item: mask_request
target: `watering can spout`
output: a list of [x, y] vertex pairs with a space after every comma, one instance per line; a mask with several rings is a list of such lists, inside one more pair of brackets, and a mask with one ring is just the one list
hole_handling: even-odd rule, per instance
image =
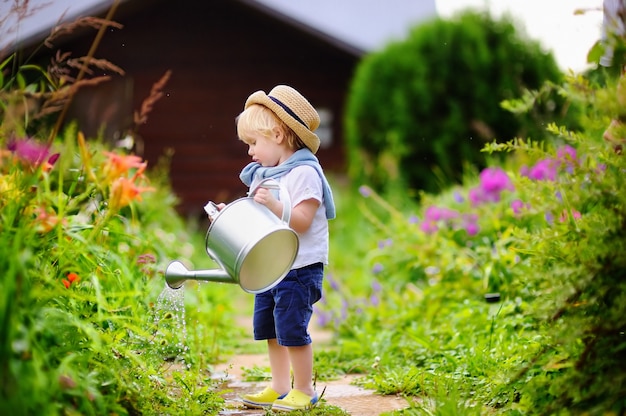
[[226, 271], [220, 269], [202, 270], [189, 270], [179, 261], [172, 261], [168, 266], [165, 272], [165, 279], [168, 286], [173, 289], [179, 289], [188, 280], [193, 280], [208, 281], [226, 283], [236, 283]]
[[281, 187], [279, 182], [273, 179], [265, 179], [256, 186], [280, 190], [280, 198], [284, 206], [282, 218], [279, 218], [265, 206], [254, 201], [253, 197], [241, 198], [221, 208], [211, 201], [204, 207], [211, 221], [205, 240], [207, 254], [221, 267], [215, 270], [189, 270], [179, 261], [174, 261], [169, 264], [165, 272], [166, 284], [173, 289], [178, 289], [188, 280], [196, 280], [239, 284], [244, 291], [255, 294], [264, 292], [279, 284], [290, 270], [296, 258], [299, 247], [299, 239], [297, 233], [289, 227], [291, 211], [291, 200], [286, 189]]

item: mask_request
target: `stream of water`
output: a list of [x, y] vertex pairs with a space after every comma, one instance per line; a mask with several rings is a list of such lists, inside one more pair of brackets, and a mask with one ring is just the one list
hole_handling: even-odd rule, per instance
[[185, 363], [185, 355], [189, 348], [186, 344], [187, 334], [185, 309], [184, 298], [184, 288], [176, 289], [172, 289], [165, 283], [164, 288], [158, 297], [155, 306], [155, 312], [153, 324], [156, 329], [152, 343], [154, 347], [153, 353], [160, 359], [166, 361], [180, 363], [188, 367], [191, 365]]

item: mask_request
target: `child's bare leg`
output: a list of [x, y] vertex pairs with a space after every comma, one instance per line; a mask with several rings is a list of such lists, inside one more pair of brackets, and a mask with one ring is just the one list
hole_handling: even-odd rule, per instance
[[313, 387], [312, 379], [313, 363], [313, 354], [312, 343], [304, 346], [288, 347], [289, 359], [293, 370], [294, 380], [294, 389], [301, 391], [309, 396], [313, 397], [315, 393]]
[[277, 393], [282, 394], [289, 392], [291, 388], [290, 377], [290, 358], [288, 349], [286, 347], [279, 345], [276, 339], [268, 339], [268, 350], [272, 379], [272, 387]]

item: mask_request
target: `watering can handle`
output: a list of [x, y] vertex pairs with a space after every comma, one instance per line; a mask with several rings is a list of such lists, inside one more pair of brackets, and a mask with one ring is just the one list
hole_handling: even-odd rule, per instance
[[288, 225], [290, 221], [291, 215], [291, 200], [289, 194], [285, 188], [281, 186], [279, 182], [272, 178], [268, 178], [259, 182], [254, 188], [250, 190], [248, 194], [252, 196], [258, 188], [274, 189], [279, 191], [280, 200], [283, 202], [283, 210], [281, 220]]

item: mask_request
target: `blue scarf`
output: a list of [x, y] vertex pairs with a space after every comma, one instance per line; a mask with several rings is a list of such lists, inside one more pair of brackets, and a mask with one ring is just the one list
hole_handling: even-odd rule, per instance
[[250, 186], [254, 180], [261, 180], [269, 178], [277, 178], [282, 176], [296, 167], [302, 165], [307, 165], [315, 168], [322, 181], [323, 189], [323, 197], [327, 219], [334, 219], [336, 215], [334, 201], [331, 188], [324, 174], [321, 166], [316, 156], [307, 148], [303, 148], [298, 150], [284, 162], [277, 166], [273, 167], [264, 167], [257, 162], [252, 162], [245, 166], [240, 175], [240, 178], [245, 185]]

